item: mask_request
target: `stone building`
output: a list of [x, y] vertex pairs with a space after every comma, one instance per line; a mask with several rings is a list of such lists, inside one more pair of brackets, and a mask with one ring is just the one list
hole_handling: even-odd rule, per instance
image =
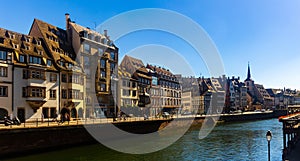
[[83, 117], [85, 111], [84, 94], [85, 74], [80, 65], [76, 59], [76, 55], [74, 51], [71, 43], [68, 38], [68, 34], [66, 30], [60, 28], [50, 24], [37, 19], [35, 19], [30, 30], [29, 35], [35, 36], [43, 40], [45, 48], [49, 53], [52, 59], [53, 59], [58, 71], [58, 78], [56, 81], [60, 85], [58, 90], [59, 94], [57, 99], [59, 103], [58, 110], [64, 117], [68, 115], [72, 118]]
[[[58, 79], [57, 74], [57, 70], [53, 62], [53, 58], [48, 53], [44, 46], [44, 42], [40, 38], [19, 33], [3, 29], [0, 29], [0, 35], [3, 39], [1, 46], [8, 50], [3, 50], [7, 53], [2, 55], [3, 59], [10, 63], [5, 69], [1, 69], [4, 77], [7, 77], [7, 82], [11, 81], [10, 84], [6, 90], [2, 90], [2, 95], [6, 95], [10, 101], [10, 106], [6, 107], [7, 112], [10, 115], [17, 116], [22, 122], [28, 119], [45, 118], [54, 117], [58, 109], [58, 102], [56, 98], [58, 94], [58, 88], [56, 80]], [[8, 73], [3, 72], [10, 72]]]
[[119, 85], [119, 97], [120, 99], [118, 105], [120, 107], [120, 111], [126, 113], [126, 114], [130, 114], [139, 115], [138, 100], [138, 80], [134, 79], [131, 74], [129, 74], [126, 70], [119, 67], [118, 73]]
[[14, 79], [13, 66], [14, 56], [15, 54], [14, 49], [11, 42], [10, 38], [14, 38], [13, 34], [9, 35], [7, 30], [0, 28], [0, 103], [1, 101], [0, 110], [0, 119], [4, 119], [4, 117], [9, 115], [14, 112], [13, 99], [13, 82], [15, 78]]
[[160, 111], [165, 111], [171, 113], [177, 113], [179, 109], [181, 106], [181, 96], [182, 92], [181, 87], [179, 83], [179, 81], [175, 75], [168, 69], [147, 64], [146, 68], [151, 70], [149, 71], [152, 71], [148, 74], [155, 73], [155, 77], [151, 77], [158, 80], [156, 81], [152, 81], [151, 87], [152, 91], [156, 91], [151, 100], [156, 100], [155, 98], [157, 95], [161, 95], [160, 102], [159, 99], [158, 100], [154, 102], [159, 102], [161, 103], [162, 107], [161, 107]]
[[102, 34], [79, 25], [70, 20], [69, 14], [66, 14], [66, 30], [55, 26], [35, 18], [28, 35], [15, 32], [0, 28], [0, 99], [2, 103], [0, 106], [0, 119], [7, 115], [12, 115], [17, 116], [22, 121], [33, 119], [49, 118], [53, 118], [60, 114], [67, 119], [87, 117], [96, 117], [105, 110], [107, 116], [111, 115], [116, 111], [118, 98], [114, 99], [113, 94], [113, 89], [118, 86], [118, 49], [109, 38], [106, 31]]
[[104, 30], [104, 35], [89, 28], [81, 26], [72, 21], [71, 21], [69, 13], [65, 15], [66, 21], [66, 30], [68, 34], [68, 38], [70, 43], [71, 43], [76, 55], [76, 61], [79, 62], [81, 68], [83, 69], [86, 76], [85, 87], [86, 96], [85, 98], [88, 102], [86, 116], [101, 115], [102, 110], [108, 116], [113, 116], [113, 114], [116, 114], [116, 104], [115, 100], [118, 100], [117, 95], [116, 87], [118, 83], [118, 49], [110, 39], [108, 35], [107, 30]]

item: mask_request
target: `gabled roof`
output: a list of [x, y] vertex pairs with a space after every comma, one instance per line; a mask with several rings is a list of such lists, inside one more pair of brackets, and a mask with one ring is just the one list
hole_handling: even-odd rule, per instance
[[[68, 38], [66, 30], [60, 28], [52, 25], [40, 20], [36, 19], [35, 18], [32, 26], [37, 25], [38, 28], [42, 36], [45, 41], [46, 45], [52, 56], [55, 62], [58, 63], [58, 61], [63, 60], [74, 65], [78, 65], [77, 64], [75, 60], [76, 59], [76, 55], [72, 47], [72, 45]], [[69, 68], [58, 65], [58, 66], [63, 69], [67, 69]], [[33, 32], [32, 31], [32, 27], [30, 33], [32, 35], [38, 34]]]
[[15, 57], [14, 62], [14, 64], [25, 65], [24, 63], [20, 63], [19, 60], [19, 56], [20, 54], [29, 56], [28, 55], [42, 58], [42, 62], [43, 66], [47, 68], [52, 70], [56, 70], [54, 66], [53, 65], [49, 66], [47, 66], [47, 60], [53, 60], [50, 55], [44, 47], [43, 40], [40, 38], [19, 33], [12, 31], [6, 29], [0, 28], [0, 37], [2, 41], [2, 43], [0, 43], [0, 47], [6, 48], [14, 51], [15, 52], [14, 57]]
[[151, 70], [156, 72], [161, 75], [167, 75], [172, 77], [176, 77], [175, 76], [169, 69], [167, 69], [160, 67], [155, 66], [148, 64], [147, 63], [147, 68], [151, 69]]
[[134, 73], [139, 69], [143, 67], [145, 67], [142, 61], [142, 60], [128, 56], [129, 55], [125, 55], [125, 56], [122, 61], [120, 65], [121, 68], [126, 70], [126, 72], [130, 73], [132, 75]]

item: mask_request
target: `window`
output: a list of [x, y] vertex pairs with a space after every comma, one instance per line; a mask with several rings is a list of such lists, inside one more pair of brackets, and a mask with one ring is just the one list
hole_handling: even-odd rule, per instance
[[60, 66], [64, 66], [65, 64], [66, 63], [62, 60], [59, 61]]
[[67, 74], [62, 74], [62, 82], [67, 83]]
[[125, 87], [127, 83], [126, 84], [126, 80], [123, 80], [122, 82], [122, 86]]
[[101, 69], [100, 77], [102, 78], [106, 78], [106, 72], [102, 70]]
[[136, 83], [134, 82], [132, 82], [132, 88], [135, 88], [136, 87]]
[[130, 81], [127, 82], [127, 87], [130, 87]]
[[5, 67], [0, 67], [0, 77], [7, 77], [7, 69], [9, 68]]
[[0, 97], [8, 97], [8, 87], [6, 86], [0, 86]]
[[130, 96], [130, 90], [123, 89], [122, 91], [122, 95], [125, 96]]
[[106, 91], [106, 84], [101, 84], [100, 87], [100, 91]]
[[136, 91], [134, 89], [132, 92], [132, 96], [135, 97], [136, 95]]
[[102, 56], [104, 52], [105, 51], [101, 48], [98, 48], [98, 52], [99, 56]]
[[45, 88], [37, 87], [28, 87], [28, 96], [31, 97], [41, 97], [45, 98]]
[[72, 83], [72, 75], [70, 73], [68, 76], [68, 82], [71, 83]]
[[26, 42], [30, 42], [30, 38], [26, 37], [24, 38]]
[[19, 62], [24, 63], [25, 61], [25, 56], [23, 55], [19, 55]]
[[42, 65], [40, 64], [42, 64], [41, 59], [41, 57], [29, 56], [29, 63], [36, 64]]
[[80, 92], [80, 90], [69, 89], [69, 98], [76, 99], [82, 99], [83, 94], [84, 93]]
[[13, 34], [9, 34], [9, 38], [11, 39], [15, 39], [15, 35]]
[[76, 74], [74, 74], [70, 77], [72, 78], [70, 78], [72, 83], [81, 84], [81, 79], [80, 75]]
[[95, 36], [95, 40], [96, 42], [100, 42], [100, 37], [99, 36]]
[[68, 90], [69, 94], [68, 92], [68, 98], [70, 99], [74, 98], [72, 96], [72, 89], [70, 89]]
[[101, 68], [105, 68], [106, 66], [106, 61], [103, 59], [101, 59], [100, 62], [100, 66]]
[[53, 73], [51, 73], [50, 76], [50, 82], [56, 82], [57, 80], [57, 74]]
[[36, 70], [32, 69], [32, 70], [27, 69], [23, 69], [23, 79], [45, 79], [45, 71], [40, 70]]
[[30, 47], [26, 45], [24, 45], [24, 49], [26, 50], [30, 50]]
[[91, 40], [95, 40], [95, 38], [94, 34], [88, 34], [88, 38]]
[[17, 49], [18, 48], [18, 44], [13, 44], [13, 48]]
[[37, 45], [41, 45], [41, 41], [39, 40], [36, 41]]
[[23, 79], [27, 79], [28, 77], [28, 70], [24, 69], [23, 70]]
[[66, 89], [62, 89], [62, 97], [63, 99], [67, 99], [67, 90]]
[[43, 51], [41, 50], [37, 50], [38, 55], [42, 55], [43, 53]]
[[107, 44], [107, 39], [105, 37], [103, 40], [103, 44]]
[[89, 68], [90, 67], [90, 63], [89, 58], [90, 57], [84, 56], [83, 60], [84, 58], [84, 68]]
[[112, 63], [110, 65], [110, 70], [113, 71], [114, 71], [115, 67], [115, 65], [116, 64]]
[[84, 49], [84, 52], [89, 53], [90, 53], [90, 45], [89, 44], [85, 44], [83, 45]]
[[7, 52], [5, 51], [0, 51], [0, 60], [7, 60]]
[[47, 66], [52, 66], [52, 61], [51, 60], [47, 60]]
[[110, 52], [110, 58], [113, 60], [115, 60], [115, 53], [114, 52]]
[[50, 90], [50, 99], [55, 99], [56, 97], [56, 90]]
[[22, 87], [22, 97], [27, 97], [27, 88], [26, 87]]

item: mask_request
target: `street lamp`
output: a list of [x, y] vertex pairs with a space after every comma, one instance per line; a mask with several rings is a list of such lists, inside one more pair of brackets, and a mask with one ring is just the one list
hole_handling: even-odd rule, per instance
[[272, 134], [270, 130], [268, 130], [266, 134], [266, 138], [268, 142], [268, 161], [270, 161], [270, 142], [272, 138]]

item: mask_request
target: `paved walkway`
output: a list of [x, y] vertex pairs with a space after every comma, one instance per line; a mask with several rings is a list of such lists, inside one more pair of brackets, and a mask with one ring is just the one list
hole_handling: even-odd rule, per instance
[[[21, 125], [13, 125], [5, 126], [4, 124], [0, 124], [0, 130], [5, 129], [9, 129], [28, 128], [33, 128], [48, 127], [67, 126], [83, 125], [94, 124], [103, 124], [115, 122], [115, 123], [120, 122], [131, 122], [144, 121], [144, 117], [127, 117], [126, 120], [120, 118], [115, 121], [113, 121], [113, 118], [102, 118], [90, 119], [78, 120], [66, 121], [62, 123], [56, 122], [58, 121], [53, 121], [53, 119], [44, 119], [42, 122], [41, 119], [36, 119], [36, 121], [27, 122], [25, 123], [21, 123]], [[147, 120], [165, 120], [165, 118], [151, 118], [151, 117]]]

